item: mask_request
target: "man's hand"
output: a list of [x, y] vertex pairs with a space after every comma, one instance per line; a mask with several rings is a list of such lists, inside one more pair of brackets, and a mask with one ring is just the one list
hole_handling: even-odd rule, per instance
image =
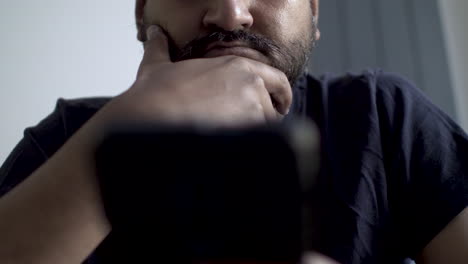
[[207, 59], [200, 59], [188, 60], [175, 63], [171, 62], [169, 55], [167, 37], [157, 26], [150, 26], [148, 30], [148, 40], [145, 44], [145, 53], [138, 72], [137, 80], [131, 88], [116, 98], [106, 108], [113, 108], [114, 118], [124, 118], [133, 121], [159, 121], [193, 123], [205, 123], [224, 126], [235, 126], [262, 122], [279, 121], [288, 111], [292, 101], [292, 92], [287, 77], [281, 71], [260, 62], [242, 57], [234, 56], [225, 56]]
[[105, 106], [84, 125], [45, 163], [24, 181], [0, 200], [0, 245], [0, 263], [81, 263], [99, 244], [110, 233], [111, 227], [105, 215], [95, 170], [94, 153], [104, 132], [113, 123], [127, 121], [144, 121], [196, 123], [209, 123], [222, 126], [236, 126], [254, 123], [280, 120], [290, 106], [292, 99], [292, 93], [288, 80], [282, 72], [259, 62], [240, 57], [228, 56], [209, 59], [199, 59], [173, 63], [169, 60], [167, 39], [162, 32], [151, 27], [144, 57], [135, 84], [128, 90], [114, 99]]

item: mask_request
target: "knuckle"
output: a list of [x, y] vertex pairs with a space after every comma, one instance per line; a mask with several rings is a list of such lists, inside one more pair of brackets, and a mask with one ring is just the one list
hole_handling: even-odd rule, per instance
[[257, 119], [262, 118], [265, 116], [264, 112], [264, 108], [262, 104], [258, 102], [252, 102], [248, 107], [247, 109], [250, 117], [254, 119]]
[[281, 88], [281, 93], [286, 103], [288, 104], [292, 103], [292, 89], [289, 80], [284, 73], [280, 75], [280, 81], [281, 81], [283, 85], [281, 85], [282, 89]]
[[255, 87], [264, 87], [265, 85], [265, 80], [264, 82], [263, 78], [256, 74], [250, 74], [250, 76], [248, 78], [249, 83], [250, 83]]
[[286, 75], [286, 73], [285, 75], [282, 71], [280, 75], [279, 75], [282, 82], [288, 87], [290, 86], [290, 84], [289, 80]]
[[291, 87], [287, 87], [287, 90], [285, 95], [284, 96], [285, 101], [287, 105], [288, 105], [292, 104], [293, 98], [292, 89]]
[[279, 80], [279, 81], [281, 85], [285, 90], [285, 92], [288, 92], [290, 89], [290, 84], [289, 80], [286, 75], [282, 72], [280, 72], [279, 76], [278, 74]]
[[258, 118], [258, 117], [262, 117], [264, 116], [265, 108], [261, 101], [257, 90], [255, 89], [245, 89], [242, 94], [243, 99], [244, 103], [244, 110], [246, 111], [247, 115], [248, 116]]
[[253, 87], [244, 87], [244, 89], [242, 89], [241, 96], [244, 101], [248, 104], [250, 105], [259, 103], [259, 98], [257, 90], [252, 88]]
[[230, 56], [228, 56], [227, 61], [228, 64], [233, 67], [238, 68], [244, 68], [242, 69], [248, 68], [248, 64], [247, 60], [241, 57], [236, 56], [232, 55]]

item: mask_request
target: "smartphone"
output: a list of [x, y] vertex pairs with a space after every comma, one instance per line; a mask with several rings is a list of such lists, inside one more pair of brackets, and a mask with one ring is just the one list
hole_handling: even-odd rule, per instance
[[204, 263], [228, 262], [271, 263], [298, 263], [303, 251], [307, 232], [304, 223], [308, 213], [304, 194], [313, 189], [315, 175], [318, 171], [319, 157], [318, 134], [311, 122], [293, 121], [283, 124], [235, 129], [228, 129], [160, 124], [123, 124], [113, 127], [96, 152], [96, 167], [106, 214], [112, 226], [112, 233], [106, 241], [105, 262]]

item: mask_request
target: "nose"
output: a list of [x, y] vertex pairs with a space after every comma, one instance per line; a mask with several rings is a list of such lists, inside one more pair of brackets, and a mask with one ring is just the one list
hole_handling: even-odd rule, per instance
[[203, 25], [208, 28], [214, 27], [223, 29], [227, 31], [233, 31], [241, 29], [245, 29], [250, 28], [253, 24], [253, 17], [250, 11], [250, 2], [253, 0], [212, 0], [210, 5], [203, 19]]

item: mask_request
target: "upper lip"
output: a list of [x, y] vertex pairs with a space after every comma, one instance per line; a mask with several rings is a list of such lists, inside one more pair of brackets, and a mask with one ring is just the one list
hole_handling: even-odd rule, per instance
[[237, 41], [231, 42], [227, 42], [217, 41], [219, 42], [215, 42], [209, 45], [208, 46], [205, 51], [205, 54], [211, 50], [217, 48], [232, 48], [237, 47], [250, 48], [249, 46], [244, 43]]

